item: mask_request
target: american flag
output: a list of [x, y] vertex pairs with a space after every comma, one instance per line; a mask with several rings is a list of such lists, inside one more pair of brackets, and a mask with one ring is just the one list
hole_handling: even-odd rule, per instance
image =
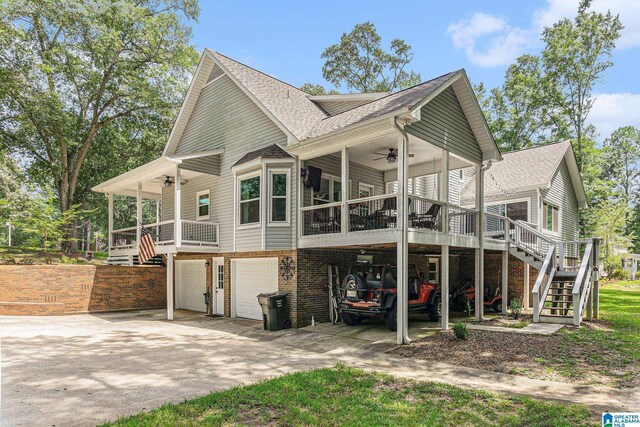
[[142, 225], [140, 225], [141, 229], [141, 233], [139, 249], [139, 264], [142, 264], [156, 255], [154, 242], [149, 230]]

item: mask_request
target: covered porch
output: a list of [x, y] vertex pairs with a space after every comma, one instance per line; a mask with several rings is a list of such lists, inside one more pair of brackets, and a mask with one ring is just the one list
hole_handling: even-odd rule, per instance
[[[219, 245], [219, 224], [213, 222], [184, 217], [185, 210], [182, 206], [182, 189], [190, 181], [208, 175], [219, 175], [219, 156], [224, 150], [217, 150], [181, 157], [162, 157], [116, 177], [93, 188], [93, 191], [105, 193], [108, 199], [108, 239], [110, 260], [133, 265], [138, 252], [142, 230], [141, 225], [147, 230], [154, 240], [157, 255], [172, 254], [182, 251], [187, 252], [202, 251], [215, 252]], [[114, 207], [118, 202], [115, 196], [135, 198], [136, 213], [134, 218], [121, 218], [116, 228], [114, 218]], [[143, 205], [148, 199], [155, 202], [155, 220], [150, 221], [149, 207], [143, 214]], [[171, 200], [167, 200], [169, 193]]]

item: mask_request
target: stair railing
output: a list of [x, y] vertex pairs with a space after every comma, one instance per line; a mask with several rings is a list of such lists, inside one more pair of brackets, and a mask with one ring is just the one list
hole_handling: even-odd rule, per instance
[[577, 276], [572, 291], [573, 323], [576, 327], [580, 325], [582, 318], [582, 314], [588, 300], [592, 285], [594, 262], [594, 239], [589, 239], [586, 244], [585, 249]]
[[556, 245], [552, 243], [549, 247], [538, 276], [534, 285], [532, 293], [533, 299], [533, 318], [534, 322], [540, 322], [540, 315], [548, 294], [550, 288], [553, 281], [554, 274], [556, 270]]
[[541, 260], [543, 260], [550, 247], [556, 245], [558, 243], [523, 221], [519, 220], [511, 223], [515, 226], [514, 227], [509, 234], [510, 242], [515, 246], [530, 253], [535, 257]]

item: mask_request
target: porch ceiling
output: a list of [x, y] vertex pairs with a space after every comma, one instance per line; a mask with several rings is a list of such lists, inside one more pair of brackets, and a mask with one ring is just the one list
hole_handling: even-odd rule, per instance
[[188, 159], [162, 157], [111, 179], [92, 188], [92, 190], [98, 192], [134, 196], [137, 194], [138, 183], [141, 183], [143, 198], [160, 199], [165, 180], [167, 176], [174, 178], [176, 171], [176, 167], [180, 167], [181, 182], [184, 183], [189, 180], [205, 174], [202, 172], [186, 169], [182, 163]]

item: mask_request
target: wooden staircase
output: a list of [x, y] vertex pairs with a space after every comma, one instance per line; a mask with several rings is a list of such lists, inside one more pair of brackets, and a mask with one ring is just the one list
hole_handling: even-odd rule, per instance
[[558, 271], [554, 274], [554, 278], [540, 310], [540, 322], [571, 324], [573, 323], [573, 297], [572, 292], [577, 273], [573, 272], [564, 272]]
[[[554, 240], [522, 221], [511, 222], [508, 235], [509, 253], [537, 270], [539, 274], [533, 289], [534, 322], [558, 323], [580, 325], [585, 308], [591, 305], [593, 282], [597, 280], [597, 239], [590, 239], [582, 241], [570, 242]], [[573, 245], [577, 254], [583, 252], [580, 268], [566, 266], [565, 255], [569, 245]]]

